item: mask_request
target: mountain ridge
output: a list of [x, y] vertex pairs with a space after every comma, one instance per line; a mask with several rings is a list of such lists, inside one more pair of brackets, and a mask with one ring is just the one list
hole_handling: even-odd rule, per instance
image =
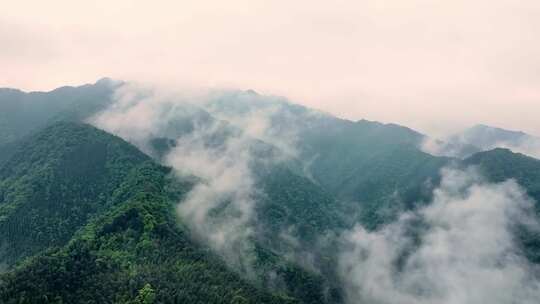
[[[338, 118], [290, 103], [286, 99], [239, 91], [213, 95], [203, 102], [137, 94], [119, 108], [109, 87], [96, 93], [94, 85], [61, 89], [53, 94], [70, 91], [54, 110], [36, 116], [28, 115], [31, 126], [0, 147], [0, 286], [0, 302], [11, 303], [89, 302], [147, 303], [345, 303], [348, 286], [338, 266], [342, 251], [349, 249], [345, 237], [353, 230], [374, 241], [405, 218], [421, 212], [436, 199], [445, 169], [474, 170], [496, 189], [501, 189], [513, 179], [534, 202], [535, 216], [540, 217], [540, 160], [502, 148], [476, 152], [464, 159], [434, 156], [419, 149], [426, 136], [407, 127], [365, 120], [353, 121]], [[540, 235], [518, 226], [515, 231], [516, 246], [529, 262], [540, 265]], [[134, 110], [155, 110], [157, 121], [144, 121], [150, 129], [132, 128], [140, 121], [124, 114]], [[197, 194], [196, 206], [208, 207], [201, 223], [200, 211], [182, 214], [180, 207]], [[218, 227], [217, 235], [229, 251], [225, 253], [213, 244], [203, 228]], [[420, 240], [426, 223], [412, 222], [410, 234]], [[8, 120], [6, 126], [0, 125], [0, 133], [16, 129], [17, 121]], [[407, 262], [409, 251], [399, 253], [398, 264]], [[235, 239], [231, 232], [248, 231], [247, 237]], [[229, 260], [230, 256], [247, 262], [240, 267]], [[90, 121], [94, 126], [82, 123], [102, 114], [114, 114]], [[413, 242], [405, 249], [414, 252], [417, 244]], [[105, 119], [113, 119], [113, 125], [104, 124]], [[236, 199], [250, 205], [234, 204]]]

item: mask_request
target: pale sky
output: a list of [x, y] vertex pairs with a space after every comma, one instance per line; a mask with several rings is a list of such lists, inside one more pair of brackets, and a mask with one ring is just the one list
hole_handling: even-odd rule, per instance
[[88, 83], [104, 76], [120, 79], [179, 86], [239, 88], [286, 96], [294, 101], [351, 119], [366, 119], [399, 123], [437, 136], [476, 123], [484, 123], [540, 135], [540, 0], [388, 0], [326, 1], [306, 0], [152, 1], [134, 0], [50, 1], [0, 0], [0, 87], [15, 87], [27, 90], [47, 90], [63, 85]]

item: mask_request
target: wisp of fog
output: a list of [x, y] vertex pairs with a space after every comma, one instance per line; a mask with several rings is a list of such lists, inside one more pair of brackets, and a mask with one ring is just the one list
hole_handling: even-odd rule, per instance
[[258, 98], [253, 92], [242, 92], [234, 96], [228, 96], [226, 92], [185, 93], [160, 91], [139, 85], [127, 84], [117, 90], [113, 102], [110, 107], [90, 119], [91, 123], [134, 144], [149, 155], [156, 156], [156, 151], [152, 145], [154, 139], [162, 138], [175, 141], [162, 159], [163, 163], [174, 168], [177, 175], [184, 177], [196, 176], [199, 180], [177, 208], [179, 216], [190, 226], [196, 235], [224, 257], [230, 266], [247, 275], [252, 275], [253, 254], [250, 240], [253, 236], [255, 222], [254, 217], [257, 191], [250, 167], [259, 141], [263, 141], [279, 148], [283, 153], [273, 154], [271, 158], [264, 160], [278, 162], [292, 156], [296, 153], [292, 144], [295, 135], [291, 132], [276, 134], [269, 122], [269, 116], [277, 111], [276, 105], [247, 112], [232, 112], [220, 111], [219, 100], [224, 97], [245, 98]]
[[[516, 303], [536, 303], [540, 297], [540, 284], [538, 269], [525, 258], [515, 237], [520, 227], [540, 232], [540, 225], [531, 214], [533, 203], [516, 182], [511, 180], [496, 184], [486, 182], [474, 168], [464, 169], [445, 169], [441, 171], [441, 183], [433, 192], [433, 201], [419, 209], [403, 213], [396, 221], [374, 231], [367, 230], [359, 223], [352, 229], [336, 233], [339, 244], [336, 269], [348, 303], [460, 304], [491, 303], [499, 304]], [[290, 124], [284, 129], [272, 122], [271, 116], [279, 112], [279, 103], [272, 102], [265, 108], [231, 110], [218, 101], [247, 98], [263, 104], [266, 97], [250, 92], [237, 93], [219, 92], [196, 94], [167, 93], [137, 85], [127, 84], [117, 89], [113, 104], [89, 120], [94, 125], [123, 138], [174, 169], [175, 175], [194, 178], [198, 181], [177, 208], [179, 217], [191, 227], [195, 235], [224, 257], [230, 266], [248, 276], [252, 274], [253, 260], [252, 247], [256, 222], [255, 217], [257, 198], [261, 190], [257, 189], [251, 165], [257, 158], [257, 145], [264, 141], [282, 152], [272, 156], [270, 160], [276, 162], [295, 157], [299, 152], [296, 143], [298, 135]], [[171, 142], [163, 156], [153, 145], [154, 139], [165, 139]], [[284, 232], [292, 227], [283, 227]]]
[[521, 224], [538, 231], [538, 221], [530, 214], [533, 202], [513, 180], [498, 184], [487, 184], [474, 169], [465, 170], [443, 169], [441, 185], [434, 191], [433, 201], [427, 206], [415, 212], [405, 213], [395, 222], [375, 232], [370, 232], [359, 226], [343, 235], [344, 247], [341, 254], [339, 269], [350, 303], [456, 304], [475, 303], [536, 303], [540, 297], [540, 281], [536, 267], [525, 259], [514, 239], [514, 229]]

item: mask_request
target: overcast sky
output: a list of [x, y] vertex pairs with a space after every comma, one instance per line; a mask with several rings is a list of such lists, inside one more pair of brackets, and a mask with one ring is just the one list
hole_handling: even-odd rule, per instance
[[367, 119], [399, 123], [436, 135], [476, 123], [483, 123], [540, 134], [540, 0], [372, 0], [340, 1], [289, 0], [169, 1], [95, 1], [47, 1], [5, 0], [0, 15], [0, 86], [29, 90], [48, 90], [61, 85], [93, 82], [102, 76], [162, 84], [202, 87], [252, 88], [262, 93], [284, 95], [295, 101], [351, 119]]

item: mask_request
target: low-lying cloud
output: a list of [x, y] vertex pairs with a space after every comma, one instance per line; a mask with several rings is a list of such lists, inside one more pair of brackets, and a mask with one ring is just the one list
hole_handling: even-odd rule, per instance
[[481, 125], [477, 125], [462, 132], [447, 137], [442, 140], [426, 137], [420, 147], [425, 152], [437, 156], [445, 156], [450, 157], [465, 158], [477, 152], [491, 150], [497, 148], [504, 148], [533, 157], [540, 159], [540, 138], [518, 131], [513, 131]]
[[396, 222], [374, 232], [370, 232], [359, 226], [343, 235], [344, 249], [340, 257], [339, 269], [349, 303], [455, 304], [480, 303], [537, 303], [540, 296], [540, 283], [537, 267], [526, 260], [515, 240], [514, 231], [518, 225], [524, 225], [529, 229], [538, 229], [538, 223], [529, 212], [533, 203], [513, 180], [498, 184], [485, 183], [474, 170], [463, 171], [445, 168], [442, 172], [442, 184], [435, 190], [432, 204], [415, 212], [404, 213]]
[[227, 139], [223, 144], [213, 148], [208, 143], [211, 137], [218, 133], [219, 124], [197, 129], [192, 133], [176, 140], [177, 145], [166, 157], [165, 163], [171, 165], [181, 175], [194, 175], [202, 179], [188, 194], [186, 199], [178, 205], [178, 211], [181, 216], [193, 228], [195, 233], [218, 252], [224, 255], [229, 264], [246, 273], [251, 273], [250, 238], [254, 236], [253, 225], [256, 190], [250, 168], [251, 155], [249, 149], [249, 139], [241, 136]]
[[[341, 233], [337, 269], [348, 303], [460, 304], [491, 303], [497, 304], [520, 303], [536, 303], [540, 295], [539, 269], [525, 258], [515, 233], [519, 226], [540, 231], [540, 225], [531, 213], [533, 202], [513, 180], [497, 184], [486, 183], [475, 170], [444, 169], [440, 186], [434, 190], [432, 203], [417, 210], [404, 213], [394, 222], [376, 231], [368, 231], [359, 224], [353, 229]], [[294, 117], [285, 118], [288, 112], [280, 104], [279, 100], [265, 103], [264, 98], [253, 92], [166, 93], [133, 85], [126, 85], [118, 89], [112, 105], [91, 119], [91, 123], [131, 142], [142, 150], [174, 168], [175, 174], [184, 177], [196, 177], [197, 182], [177, 208], [179, 215], [195, 235], [223, 257], [231, 267], [248, 276], [254, 275], [254, 240], [257, 236], [257, 205], [261, 189], [257, 188], [257, 178], [253, 171], [253, 164], [260, 161], [278, 162], [298, 155], [297, 142], [302, 121], [295, 125]], [[284, 255], [296, 261], [298, 252], [306, 253], [310, 260], [300, 264], [309, 269], [317, 271], [316, 267], [309, 267], [317, 252], [311, 252], [305, 248], [294, 248], [297, 252]], [[167, 151], [157, 151], [152, 142], [156, 139], [167, 139]], [[295, 243], [294, 233], [290, 232], [293, 227], [282, 227], [286, 242]], [[261, 145], [276, 148], [279, 153], [261, 153]], [[236, 107], [230, 101], [240, 102]]]
[[[256, 188], [252, 168], [259, 155], [262, 146], [278, 148], [270, 154], [264, 154], [266, 162], [282, 161], [296, 154], [294, 147], [295, 135], [293, 128], [289, 132], [275, 131], [271, 116], [280, 111], [279, 105], [274, 103], [265, 105], [257, 93], [251, 92], [202, 91], [189, 93], [164, 91], [127, 83], [116, 91], [113, 102], [108, 108], [89, 120], [94, 125], [119, 136], [132, 143], [148, 154], [160, 159], [163, 163], [172, 167], [178, 176], [198, 179], [193, 188], [177, 208], [179, 215], [192, 230], [196, 236], [224, 257], [230, 266], [247, 275], [252, 275], [253, 248], [256, 220], [255, 207], [260, 190]], [[164, 139], [168, 144], [167, 151], [159, 151], [152, 143], [157, 139]], [[236, 110], [231, 104], [234, 100], [244, 103], [252, 103], [253, 108], [245, 108], [242, 103]], [[223, 100], [228, 101], [227, 107], [223, 108]]]

